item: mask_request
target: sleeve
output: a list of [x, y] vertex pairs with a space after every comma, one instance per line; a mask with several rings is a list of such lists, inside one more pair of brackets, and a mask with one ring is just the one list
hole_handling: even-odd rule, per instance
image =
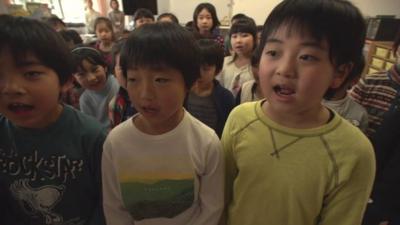
[[234, 147], [233, 143], [232, 126], [233, 121], [235, 120], [234, 117], [235, 114], [232, 113], [228, 118], [222, 136], [222, 144], [224, 156], [225, 166], [225, 204], [223, 213], [220, 221], [220, 225], [224, 225], [227, 224], [227, 212], [229, 208], [230, 202], [232, 201], [233, 189], [233, 183], [236, 177], [238, 171], [233, 153]]
[[365, 97], [365, 86], [366, 79], [364, 78], [360, 78], [356, 85], [354, 85], [350, 92], [350, 97], [356, 101], [357, 103], [362, 105], [363, 100]]
[[102, 195], [101, 168], [101, 160], [104, 141], [106, 136], [106, 133], [103, 129], [99, 134], [97, 140], [96, 138], [95, 144], [92, 150], [94, 151], [90, 153], [91, 168], [93, 172], [93, 176], [94, 180], [95, 183], [98, 188], [96, 191], [96, 198], [99, 202], [94, 210], [93, 216], [88, 224], [91, 225], [104, 225], [105, 223], [103, 208], [102, 203]]
[[[374, 179], [375, 169], [375, 160], [372, 145], [366, 140], [367, 144], [362, 145], [363, 149], [353, 154], [359, 154], [353, 166], [349, 165], [341, 165], [341, 167], [348, 167], [339, 169], [338, 174], [340, 180], [340, 177], [347, 177], [347, 179], [340, 183], [331, 191], [325, 197], [322, 210], [320, 216], [320, 220], [319, 225], [361, 225], [362, 219], [367, 203], [369, 199]], [[346, 162], [340, 164], [348, 164], [353, 161], [345, 158]], [[345, 157], [350, 157], [350, 153], [349, 155]]]
[[103, 198], [103, 206], [106, 223], [108, 225], [125, 225], [134, 224], [133, 220], [129, 213], [125, 208], [122, 201], [121, 196], [119, 185], [119, 181], [117, 175], [116, 162], [112, 154], [113, 148], [109, 137], [104, 144], [102, 159], [102, 176]]
[[91, 107], [90, 106], [90, 102], [88, 98], [88, 96], [87, 96], [83, 93], [80, 98], [79, 103], [81, 112], [82, 112], [87, 115], [89, 115], [93, 117], [93, 115], [94, 115]]
[[221, 144], [218, 138], [215, 135], [206, 154], [206, 166], [205, 172], [200, 178], [200, 184], [199, 197], [201, 212], [197, 218], [193, 221], [192, 225], [217, 225], [221, 216], [223, 210], [224, 194], [224, 164], [223, 160]]

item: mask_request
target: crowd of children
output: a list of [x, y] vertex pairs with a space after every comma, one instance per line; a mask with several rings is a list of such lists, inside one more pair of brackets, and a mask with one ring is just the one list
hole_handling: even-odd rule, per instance
[[[399, 124], [399, 62], [386, 73], [361, 76], [365, 65], [363, 51], [366, 29], [361, 12], [347, 0], [283, 0], [270, 13], [261, 29], [252, 18], [243, 14], [234, 15], [228, 37], [220, 36], [217, 11], [211, 3], [201, 3], [194, 9], [192, 25], [182, 27], [173, 13], [164, 13], [156, 18], [149, 9], [138, 9], [133, 16], [135, 29], [125, 36], [123, 15], [116, 0], [109, 1], [112, 9], [107, 19], [93, 10], [91, 0], [87, 0], [87, 22], [96, 36], [96, 42], [83, 44], [77, 33], [66, 29], [62, 22], [55, 19], [43, 21], [0, 14], [0, 225], [73, 225], [133, 225], [240, 225], [282, 224], [289, 225], [399, 225], [399, 177], [396, 172], [400, 148], [396, 137]], [[399, 60], [400, 32], [393, 45], [393, 52]]]

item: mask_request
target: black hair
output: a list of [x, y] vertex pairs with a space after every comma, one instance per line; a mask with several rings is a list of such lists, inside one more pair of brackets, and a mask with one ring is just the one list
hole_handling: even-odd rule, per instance
[[220, 25], [220, 22], [217, 16], [216, 10], [214, 6], [210, 3], [200, 3], [195, 9], [193, 15], [193, 25], [196, 31], [199, 31], [199, 29], [197, 25], [197, 20], [198, 16], [203, 9], [206, 9], [211, 15], [213, 23], [213, 25], [211, 28], [211, 32], [215, 30], [214, 29]]
[[115, 34], [113, 28], [112, 23], [110, 19], [105, 17], [97, 17], [94, 22], [94, 27], [93, 27], [95, 32], [96, 32], [96, 28], [98, 24], [103, 23], [105, 23], [108, 29], [109, 28], [110, 30], [112, 35], [111, 35], [112, 40], [115, 40]]
[[194, 38], [193, 34], [182, 27], [174, 23], [156, 23], [152, 24], [147, 24], [139, 29], [132, 31], [127, 40], [120, 55], [120, 62], [124, 77], [127, 77], [127, 70], [140, 67], [155, 68], [171, 67], [181, 72], [187, 89], [189, 89], [200, 76], [200, 67], [199, 50]]
[[[248, 18], [242, 19], [240, 19], [232, 25], [229, 32], [229, 36], [236, 33], [248, 33], [252, 35], [253, 37], [254, 43], [257, 39], [257, 28], [255, 22], [252, 18], [246, 17]], [[255, 49], [256, 45], [256, 43], [255, 43], [253, 48], [253, 50]]]
[[64, 39], [67, 42], [73, 42], [74, 45], [79, 45], [83, 43], [83, 41], [79, 34], [74, 30], [62, 30], [58, 32]]
[[55, 71], [59, 79], [60, 85], [65, 84], [71, 77], [73, 69], [73, 61], [67, 45], [61, 36], [49, 26], [39, 21], [22, 17], [13, 17], [9, 15], [0, 15], [0, 52], [8, 51], [12, 54], [17, 65], [23, 62], [23, 61], [29, 54], [33, 54], [41, 63]]
[[157, 19], [157, 21], [160, 21], [162, 18], [167, 17], [171, 19], [174, 23], [179, 24], [179, 20], [178, 19], [174, 14], [170, 13], [163, 13], [159, 15]]
[[49, 25], [53, 28], [59, 24], [63, 25], [65, 27], [66, 25], [59, 17], [55, 15], [51, 15], [50, 17], [44, 17], [42, 18], [43, 22], [44, 22]]
[[110, 4], [109, 2], [110, 8], [112, 6], [112, 2], [116, 2], [118, 5], [119, 7], [119, 2], [116, 0], [110, 0]]
[[[344, 0], [284, 0], [274, 8], [267, 18], [265, 22], [260, 44], [257, 53], [260, 56], [266, 43], [271, 35], [272, 35], [283, 25], [287, 26], [288, 35], [292, 32], [298, 32], [302, 35], [308, 34], [318, 41], [326, 40], [329, 46], [329, 56], [332, 63], [337, 69], [340, 65], [353, 63], [353, 65], [358, 65], [362, 55], [362, 50], [364, 45], [366, 32], [365, 22], [358, 8], [348, 1]], [[343, 84], [348, 80], [346, 79]]]
[[[241, 19], [240, 19], [233, 24], [232, 24], [229, 34], [230, 40], [231, 38], [231, 36], [236, 33], [248, 33], [252, 35], [253, 39], [253, 51], [256, 49], [257, 45], [257, 30], [255, 22], [252, 18], [248, 17], [247, 18]], [[237, 57], [237, 54], [235, 53], [230, 62], [231, 63], [235, 61]]]
[[257, 25], [256, 27], [257, 33], [260, 32], [264, 31], [263, 30], [263, 26], [261, 25]]
[[135, 21], [142, 18], [149, 18], [153, 20], [154, 22], [154, 14], [148, 9], [144, 8], [140, 8], [136, 10], [133, 16], [134, 21]]
[[[86, 60], [93, 65], [99, 65], [104, 67], [108, 69], [108, 68], [106, 61], [104, 59], [101, 54], [97, 49], [87, 46], [82, 45], [75, 48], [71, 51], [74, 61], [74, 68], [75, 68], [74, 72], [76, 72], [80, 70], [84, 71], [83, 65], [83, 61]], [[107, 71], [106, 75], [107, 74], [111, 71], [107, 70]]]
[[251, 62], [251, 66], [254, 67], [259, 67], [259, 63], [260, 59], [257, 54], [253, 53], [250, 61]]
[[203, 65], [215, 65], [216, 67], [216, 74], [217, 74], [222, 70], [224, 59], [224, 52], [220, 45], [218, 43], [211, 39], [201, 39], [197, 41], [197, 42], [200, 52], [200, 64]]
[[237, 13], [239, 14], [235, 14], [231, 19], [231, 23], [233, 23], [233, 21], [241, 19], [245, 19], [249, 17], [247, 16], [246, 15], [242, 13]]

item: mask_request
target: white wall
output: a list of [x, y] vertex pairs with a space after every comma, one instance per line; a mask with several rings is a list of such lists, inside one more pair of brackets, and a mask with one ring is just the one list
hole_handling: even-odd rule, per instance
[[163, 14], [161, 13], [169, 12], [170, 10], [170, 0], [157, 0], [158, 14]]

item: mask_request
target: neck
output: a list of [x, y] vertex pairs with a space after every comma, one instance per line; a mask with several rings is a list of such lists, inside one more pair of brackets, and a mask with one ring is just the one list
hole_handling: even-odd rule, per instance
[[323, 125], [327, 123], [330, 117], [330, 113], [328, 109], [320, 104], [315, 108], [307, 111], [292, 113], [294, 112], [279, 112], [275, 111], [274, 107], [272, 106], [266, 101], [262, 106], [264, 112], [270, 119], [279, 124], [286, 127], [298, 129], [308, 129], [318, 127]]
[[160, 123], [157, 123], [151, 122], [146, 119], [141, 115], [138, 116], [133, 118], [133, 122], [136, 127], [141, 131], [147, 134], [154, 135], [160, 135], [168, 132], [172, 130], [177, 127], [182, 120], [184, 116], [184, 111], [182, 107], [176, 114], [175, 114], [169, 119]]
[[204, 97], [205, 96], [209, 96], [212, 92], [214, 85], [214, 83], [212, 82], [204, 84], [202, 84], [197, 83], [192, 87], [191, 91], [197, 95], [200, 96]]

